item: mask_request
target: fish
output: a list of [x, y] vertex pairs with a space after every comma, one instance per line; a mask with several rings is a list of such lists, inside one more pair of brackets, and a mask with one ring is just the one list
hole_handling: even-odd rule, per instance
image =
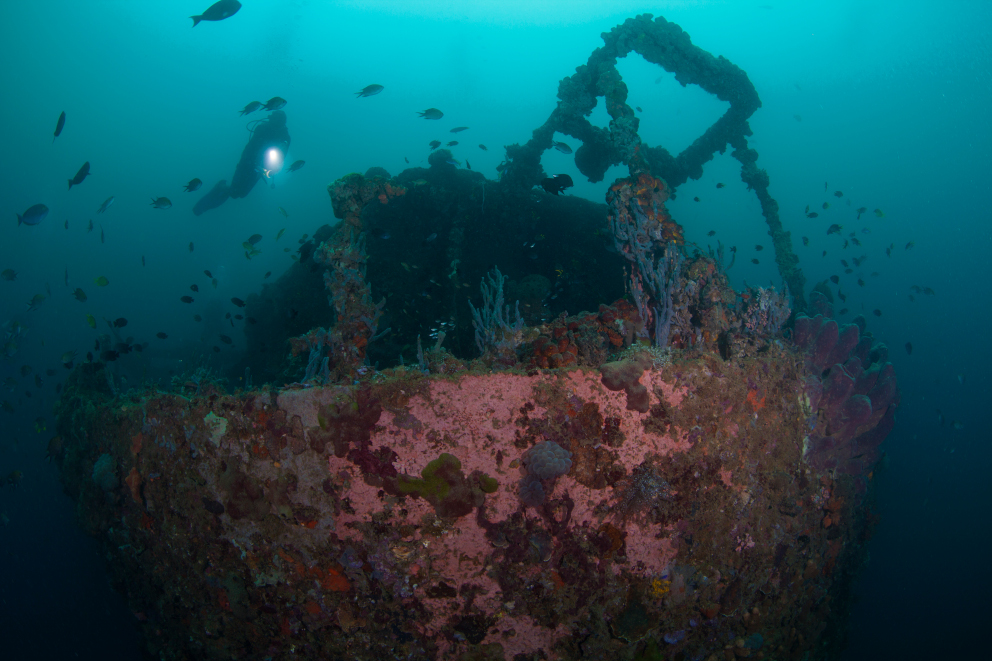
[[891, 257], [892, 250], [894, 246], [892, 245], [891, 245], [885, 249], [885, 250], [887, 257]]
[[859, 207], [857, 210], [857, 219], [860, 220], [861, 215], [867, 211], [867, 207]]
[[219, 334], [219, 337], [223, 343], [230, 345], [233, 344], [233, 340], [228, 336], [221, 334]]
[[828, 279], [835, 284], [839, 284], [839, 276], [835, 275], [833, 275]]
[[878, 277], [880, 276], [880, 272], [874, 271], [870, 273], [871, 278], [872, 277]]
[[424, 243], [429, 243], [436, 239], [437, 237], [437, 233], [432, 233], [424, 239]]
[[225, 319], [230, 320], [232, 315], [230, 314], [232, 313], [228, 312], [225, 315]]
[[905, 246], [905, 250], [908, 250], [914, 247], [915, 246], [915, 242], [913, 241], [909, 241]]
[[285, 232], [287, 228], [283, 228], [278, 231], [278, 232], [275, 238], [275, 241], [278, 241]]
[[409, 183], [413, 186], [416, 187], [428, 184], [429, 182], [425, 179], [418, 179], [411, 182]]
[[761, 251], [763, 250], [763, 246], [759, 244], [755, 245], [755, 250], [760, 252]]
[[710, 230], [707, 234], [707, 236], [713, 237], [716, 233], [716, 232], [715, 230]]
[[2, 407], [3, 411], [12, 414], [16, 411], [12, 404], [5, 399], [0, 407]]
[[146, 264], [146, 260], [144, 255], [142, 255], [141, 257], [141, 261], [143, 268]]
[[966, 380], [966, 375], [963, 373], [958, 373], [957, 376], [957, 381], [958, 379], [960, 385], [964, 385]]
[[67, 230], [69, 229], [69, 222], [67, 218], [64, 223], [64, 229]]
[[238, 315], [234, 315], [234, 318], [238, 320], [243, 320], [244, 318], [244, 316], [240, 314], [236, 314]]
[[429, 143], [429, 147], [430, 145], [432, 151], [435, 150], [443, 144], [439, 141], [437, 140], [433, 140]]
[[839, 312], [840, 316], [841, 315], [848, 313], [849, 310], [846, 308], [842, 308]]
[[834, 191], [834, 196], [838, 198], [842, 198], [844, 195], [842, 191], [838, 190], [836, 191]]
[[451, 129], [450, 130], [451, 133], [458, 133], [462, 131], [467, 130], [470, 128], [466, 126], [458, 126], [460, 127], [455, 127]]
[[911, 342], [906, 342], [905, 347], [905, 349], [908, 355], [912, 355], [913, 350], [913, 346]]
[[211, 278], [213, 277], [210, 271], [208, 270], [204, 270], [203, 272], [206, 277]]
[[289, 172], [294, 172], [299, 170], [305, 165], [306, 161], [304, 160], [296, 160], [291, 164], [287, 170]]
[[455, 159], [451, 158], [446, 160], [446, 163], [450, 165], [459, 166], [460, 162]]
[[157, 334], [156, 332], [156, 337], [163, 340], [168, 338], [168, 335], [164, 332], [158, 332]]
[[863, 279], [859, 278], [857, 280], [857, 284], [862, 287], [866, 286], [865, 285], [865, 281]]
[[278, 207], [278, 211], [285, 217], [288, 218], [288, 213], [282, 206]]
[[198, 315], [194, 315], [193, 318], [195, 322], [200, 322], [202, 321], [202, 317], [201, 316], [197, 314]]
[[407, 164], [409, 164], [410, 161], [409, 161], [408, 157], [404, 156], [404, 162]]
[[825, 182], [824, 187], [824, 191], [825, 193], [828, 189], [828, 182]]
[[794, 114], [793, 119], [798, 122], [802, 122], [802, 116], [798, 114]]
[[467, 158], [465, 162], [467, 170], [468, 169], [471, 170], [472, 168]]
[[84, 302], [87, 300], [87, 296], [84, 291], [80, 288], [76, 288], [72, 293], [76, 300], [80, 302]]
[[119, 358], [120, 354], [118, 351], [112, 350], [103, 350], [99, 355], [101, 360], [105, 362], [111, 362], [115, 361]]
[[219, 353], [221, 350], [219, 346], [214, 345], [212, 348], [215, 353]]
[[827, 252], [825, 249], [822, 253], [822, 257], [825, 257], [827, 253]]
[[49, 213], [49, 209], [46, 205], [39, 203], [30, 207], [22, 214], [16, 214], [18, 222], [18, 227], [22, 224], [29, 225], [37, 225], [43, 221]]
[[829, 209], [830, 207], [830, 206], [829, 202], [824, 202], [822, 205], [822, 209], [825, 210]]
[[123, 318], [118, 318], [114, 320], [113, 325], [114, 328], [120, 328], [125, 327], [128, 323], [128, 319], [121, 317]]
[[199, 15], [195, 15], [190, 17], [193, 21], [193, 28], [201, 21], [220, 21], [229, 18], [238, 12], [242, 5], [238, 0], [220, 0], [213, 4], [205, 11]]
[[718, 182], [717, 184], [716, 182], [716, 188], [719, 189], [723, 188], [726, 185], [723, 183]]
[[883, 315], [882, 314], [881, 310], [876, 308], [876, 309], [873, 310], [873, 314], [878, 317], [880, 317]]
[[879, 218], [884, 217], [884, 213], [881, 209], [877, 208], [873, 210], [874, 214]]
[[832, 224], [827, 230], [827, 235], [834, 234], [839, 234], [843, 228], [840, 224]]
[[449, 141], [446, 145], [447, 147], [456, 146], [460, 143], [459, 142], [455, 140], [451, 141]]
[[97, 286], [102, 287], [109, 285], [109, 279], [104, 276], [100, 276], [96, 278], [95, 277], [94, 282]]
[[198, 178], [192, 178], [184, 187], [184, 192], [193, 192], [199, 189], [202, 185], [202, 181]]
[[3, 280], [10, 281], [16, 281], [17, 272], [12, 269], [8, 268], [1, 272], [0, 271], [0, 276]]
[[43, 384], [43, 382], [40, 376], [41, 375], [36, 374], [35, 377], [35, 384], [37, 388], [41, 388]]
[[189, 304], [194, 302], [194, 300], [191, 296], [185, 295], [181, 297], [180, 298], [181, 302], [183, 302]]
[[53, 143], [57, 137], [59, 137], [65, 125], [66, 115], [65, 111], [62, 111], [57, 121], [56, 127], [54, 132]]
[[239, 307], [245, 307], [245, 303], [242, 299], [235, 297], [233, 297], [230, 299], [233, 304]]
[[856, 237], [851, 237], [850, 240], [851, 244], [861, 247], [861, 243], [860, 240]]
[[[847, 261], [843, 259], [839, 261], [844, 267], [848, 267], [849, 266]], [[857, 266], [857, 262], [855, 262], [856, 264]]]
[[357, 98], [369, 97], [376, 95], [380, 93], [384, 90], [384, 86], [379, 84], [370, 84], [363, 88], [359, 91], [355, 93]]
[[915, 298], [911, 293], [910, 295], [908, 295], [910, 302], [915, 302], [916, 299]]
[[31, 373], [32, 369], [30, 366], [25, 364], [21, 366], [20, 371], [21, 376], [24, 377]]
[[272, 273], [271, 271], [268, 271], [264, 274], [263, 279], [266, 279], [270, 277]]
[[572, 187], [574, 184], [570, 176], [566, 174], [559, 174], [546, 178], [542, 179], [540, 183], [543, 189], [548, 193], [556, 195], [568, 188]]
[[172, 204], [168, 198], [164, 197], [160, 197], [158, 198], [152, 198], [151, 197], [152, 201], [150, 205], [157, 209], [167, 209], [171, 208]]
[[263, 104], [259, 101], [252, 101], [247, 104], [240, 112], [240, 117], [254, 112], [261, 108]]
[[701, 201], [699, 197], [697, 196], [693, 198], [695, 202], [699, 202]]
[[488, 151], [488, 149], [485, 145], [480, 143], [479, 145], [478, 145], [480, 149], [484, 151]]
[[760, 263], [759, 259], [755, 258], [752, 258], [751, 262], [754, 264], [758, 264]]
[[211, 283], [214, 289], [216, 289], [218, 286], [218, 280], [215, 278], [214, 277], [211, 281]]
[[209, 210], [216, 208], [223, 204], [230, 196], [230, 188], [223, 179], [216, 183], [214, 187], [197, 201], [194, 205], [192, 210], [194, 215], [198, 216]]
[[558, 141], [552, 141], [552, 148], [564, 154], [569, 154], [573, 153], [572, 148], [566, 143]]
[[843, 249], [844, 249], [848, 248], [849, 244], [849, 241], [847, 240], [845, 240], [843, 245]]
[[247, 239], [247, 243], [253, 246], [262, 240], [262, 235], [256, 233], [252, 235]]
[[443, 112], [438, 109], [434, 108], [429, 108], [424, 111], [416, 113], [421, 117], [430, 120], [440, 120], [443, 116]]
[[952, 421], [951, 425], [953, 429], [958, 430], [963, 430], [965, 427], [964, 423], [954, 420], [956, 421]]
[[195, 292], [196, 294], [199, 290], [198, 285], [194, 284], [193, 283], [190, 287], [191, 291]]
[[87, 323], [90, 327], [95, 329], [96, 327], [96, 321], [94, 316], [90, 314], [86, 314], [85, 316]]
[[935, 295], [935, 291], [932, 288], [928, 287], [923, 287], [922, 289], [922, 293], [929, 296], [931, 295]]
[[818, 213], [816, 212], [809, 212], [806, 214], [807, 218], [814, 219], [818, 217]]
[[68, 189], [70, 190], [75, 185], [81, 184], [86, 177], [90, 174], [90, 164], [87, 160], [79, 169], [74, 177], [68, 180]]
[[804, 246], [808, 246], [809, 245], [809, 241], [808, 237], [804, 236], [800, 238], [802, 238], [802, 242]]
[[111, 196], [105, 200], [100, 206], [97, 210], [97, 213], [104, 213], [113, 203], [115, 199], [115, 196]]
[[189, 253], [194, 251], [194, 243], [191, 241], [188, 246]]
[[871, 233], [871, 231], [869, 228], [865, 227], [864, 226], [861, 230], [861, 233], [866, 235]]

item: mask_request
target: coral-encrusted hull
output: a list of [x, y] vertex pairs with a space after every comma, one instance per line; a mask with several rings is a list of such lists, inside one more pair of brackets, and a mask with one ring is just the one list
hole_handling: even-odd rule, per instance
[[[867, 523], [859, 495], [864, 471], [892, 422], [890, 404], [878, 425], [859, 424], [839, 461], [837, 435], [812, 441], [831, 450], [811, 453], [813, 468], [836, 460], [838, 473], [855, 472], [858, 478], [822, 476], [801, 460], [807, 417], [803, 394], [810, 383], [791, 349], [775, 344], [758, 356], [731, 363], [709, 354], [659, 360], [647, 353], [630, 357], [637, 370], [507, 373], [428, 377], [415, 370], [388, 370], [357, 386], [220, 394], [204, 383], [192, 400], [154, 392], [112, 404], [100, 364], [82, 364], [70, 377], [59, 411], [60, 462], [65, 489], [79, 501], [82, 522], [105, 545], [114, 582], [148, 618], [147, 639], [153, 655], [194, 658], [263, 658], [304, 652], [314, 658], [384, 659], [402, 653], [411, 658], [446, 659], [474, 653], [498, 660], [543, 653], [549, 658], [616, 658], [649, 641], [695, 659], [718, 653], [742, 631], [761, 633], [762, 644], [796, 658], [826, 642], [829, 613], [815, 606], [845, 593], [848, 574], [834, 567], [860, 565]], [[870, 394], [846, 400], [844, 430], [862, 419]], [[520, 467], [535, 458], [529, 450], [544, 443], [526, 481]], [[544, 495], [521, 501], [521, 484]], [[198, 626], [188, 626], [189, 610], [197, 612]], [[110, 468], [93, 477], [98, 460]]]

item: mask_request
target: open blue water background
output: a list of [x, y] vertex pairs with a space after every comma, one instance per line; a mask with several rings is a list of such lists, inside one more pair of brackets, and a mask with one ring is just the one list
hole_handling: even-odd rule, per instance
[[[192, 27], [188, 16], [206, 10], [207, 0], [139, 2], [0, 2], [0, 40], [6, 52], [0, 74], [0, 268], [18, 271], [15, 282], [0, 281], [0, 323], [15, 319], [28, 327], [15, 355], [0, 361], [0, 381], [13, 375], [18, 386], [0, 393], [16, 411], [0, 414], [0, 476], [21, 469], [21, 485], [0, 490], [0, 607], [0, 655], [9, 659], [139, 658], [139, 645], [126, 604], [108, 586], [96, 544], [81, 533], [52, 466], [44, 462], [63, 351], [87, 352], [95, 336], [83, 316], [129, 319], [128, 334], [153, 344], [131, 368], [134, 375], [178, 373], [201, 360], [202, 333], [216, 331], [227, 299], [257, 291], [267, 270], [277, 276], [292, 262], [282, 249], [333, 218], [325, 185], [349, 172], [380, 166], [395, 174], [409, 164], [426, 166], [430, 139], [451, 140], [450, 127], [467, 126], [453, 155], [494, 179], [506, 144], [525, 142], [555, 107], [557, 86], [601, 44], [600, 33], [644, 11], [680, 24], [698, 46], [745, 69], [764, 103], [751, 119], [752, 139], [810, 285], [842, 271], [837, 259], [866, 254], [864, 289], [842, 275], [850, 316], [863, 312], [873, 333], [888, 343], [900, 382], [903, 402], [877, 478], [879, 523], [851, 617], [849, 658], [980, 658], [989, 613], [992, 483], [990, 293], [992, 141], [992, 4], [984, 2], [419, 2], [245, 1], [240, 13], [225, 21]], [[779, 283], [758, 202], [740, 182], [738, 164], [727, 154], [707, 164], [701, 180], [683, 185], [669, 208], [690, 239], [706, 246], [709, 229], [741, 252], [731, 275], [734, 285]], [[241, 106], [277, 95], [285, 98], [292, 143], [287, 160], [306, 159], [306, 167], [197, 218], [181, 185], [198, 176], [206, 188], [230, 176], [247, 138]], [[618, 65], [642, 118], [641, 138], [678, 153], [724, 111], [725, 105], [632, 54]], [[570, 174], [577, 184], [569, 193], [601, 202], [610, 183], [627, 172], [614, 167], [595, 185], [584, 180], [569, 156], [552, 151], [543, 157], [546, 171]], [[206, 329], [178, 299], [206, 268], [218, 278], [218, 287], [201, 293]], [[833, 221], [856, 233], [864, 246], [844, 251], [824, 229]], [[40, 201], [52, 209], [38, 226], [17, 226], [14, 215]], [[246, 261], [241, 243], [254, 232], [263, 235], [260, 256]], [[241, 337], [234, 332], [235, 348], [210, 360], [217, 371], [234, 362]], [[65, 183], [86, 160], [92, 176], [68, 192]], [[354, 92], [374, 82], [386, 86], [379, 96], [356, 99]], [[428, 122], [414, 114], [432, 106], [444, 110], [443, 120]], [[24, 310], [32, 296], [47, 290], [53, 293], [33, 313]], [[56, 119], [63, 109], [68, 116], [62, 136], [51, 142]], [[156, 211], [148, 198], [169, 196], [174, 208]], [[932, 287], [937, 295], [909, 297], [913, 285]], [[609, 120], [600, 103], [591, 119], [601, 126]], [[116, 201], [105, 214], [94, 212], [112, 194]], [[76, 286], [87, 291], [85, 304], [69, 295]], [[769, 247], [753, 265], [753, 244]], [[805, 218], [805, 205], [821, 213], [815, 221]], [[112, 284], [100, 289], [92, 281], [102, 274]], [[853, 208], [870, 209], [858, 222]]]

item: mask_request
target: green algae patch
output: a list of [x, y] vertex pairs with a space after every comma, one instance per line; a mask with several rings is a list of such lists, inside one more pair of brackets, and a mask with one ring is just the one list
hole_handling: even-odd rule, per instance
[[460, 459], [448, 453], [442, 453], [437, 459], [433, 460], [422, 470], [419, 478], [407, 475], [399, 475], [392, 482], [396, 494], [423, 498], [433, 505], [437, 514], [443, 517], [458, 517], [466, 515], [484, 503], [486, 493], [494, 493], [498, 487], [497, 481], [478, 471], [474, 471], [468, 477], [463, 473]]

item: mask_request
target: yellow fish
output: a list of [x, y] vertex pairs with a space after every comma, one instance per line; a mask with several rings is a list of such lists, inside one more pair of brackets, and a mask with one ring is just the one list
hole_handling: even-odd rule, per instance
[[90, 327], [95, 329], [96, 327], [96, 321], [94, 316], [90, 314], [86, 314], [85, 316], [87, 322]]
[[276, 241], [278, 241], [284, 233], [286, 230], [286, 228], [281, 228], [283, 229], [280, 229], [275, 238]]
[[877, 208], [875, 210], [874, 208], [874, 213], [878, 218], [884, 217], [884, 213], [881, 209]]
[[100, 276], [94, 279], [94, 283], [98, 286], [103, 287], [109, 285], [109, 279], [104, 276]]
[[284, 208], [280, 206], [278, 209], [279, 211], [283, 216], [288, 218], [288, 213]]

